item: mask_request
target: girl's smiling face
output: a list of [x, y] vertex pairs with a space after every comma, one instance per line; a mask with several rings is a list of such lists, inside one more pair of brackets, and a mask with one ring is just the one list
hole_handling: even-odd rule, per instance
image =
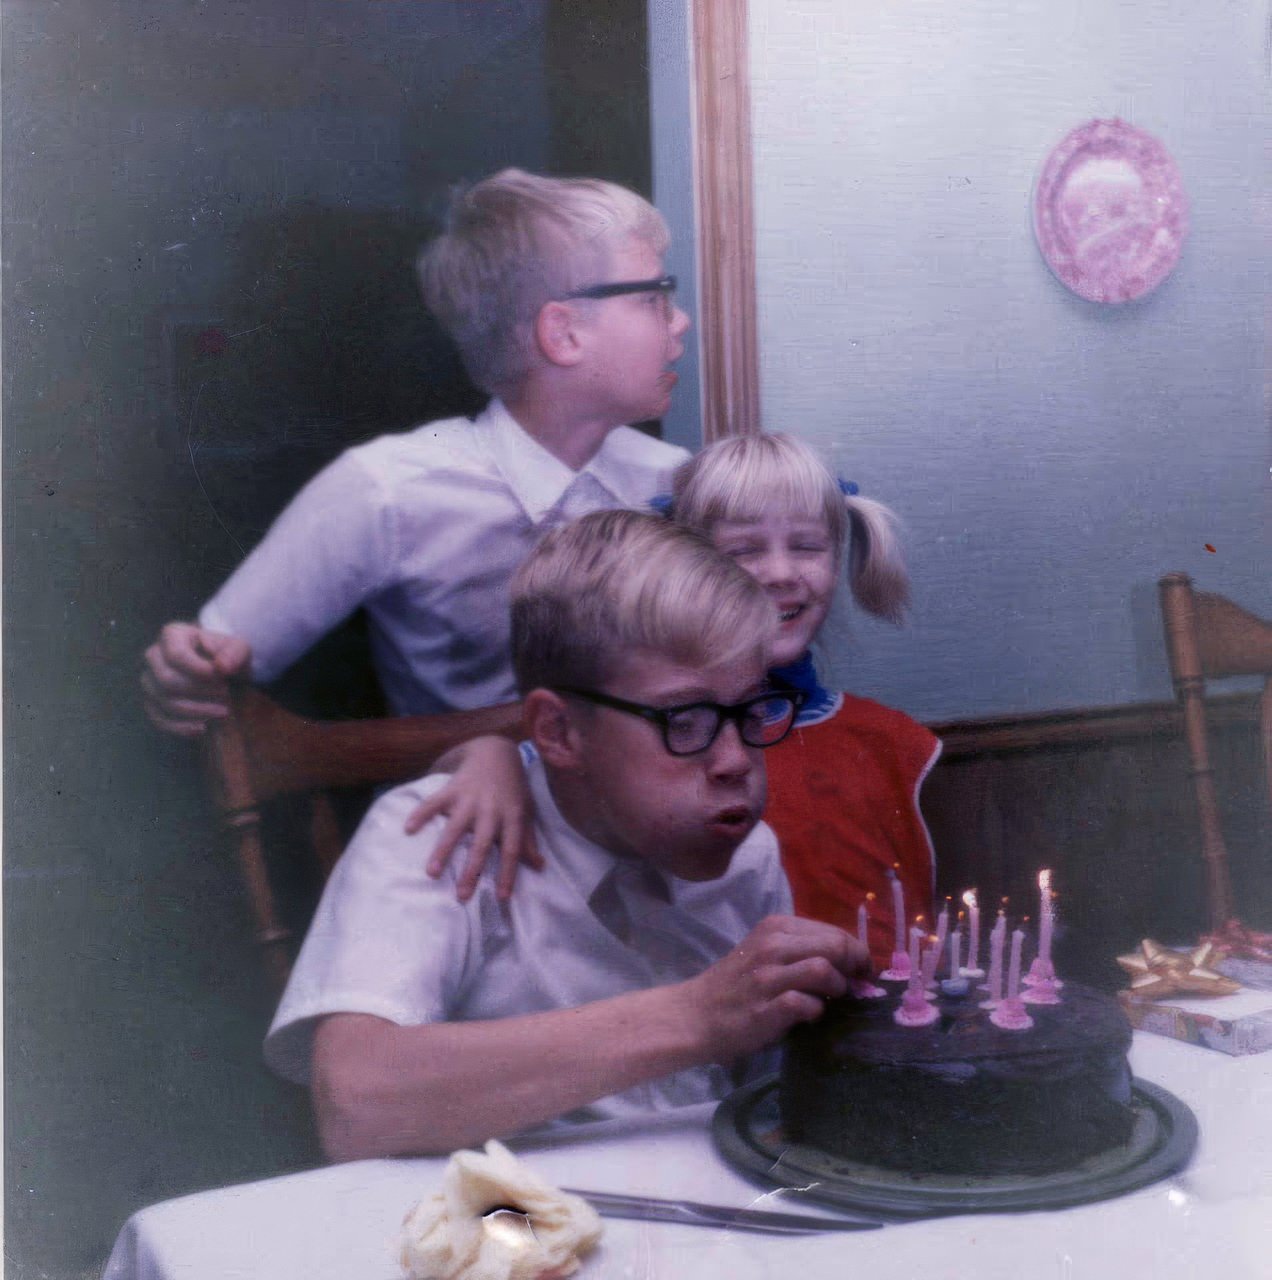
[[778, 611], [779, 627], [772, 659], [774, 667], [797, 661], [808, 649], [827, 616], [834, 594], [838, 570], [837, 551], [825, 519], [775, 508], [748, 519], [718, 519], [711, 527], [711, 540], [719, 551], [735, 560], [766, 588]]

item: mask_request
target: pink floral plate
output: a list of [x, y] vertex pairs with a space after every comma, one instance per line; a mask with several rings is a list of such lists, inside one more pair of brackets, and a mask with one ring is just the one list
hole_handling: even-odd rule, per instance
[[1092, 120], [1069, 133], [1047, 157], [1034, 195], [1034, 232], [1045, 262], [1064, 285], [1083, 298], [1100, 303], [1120, 303], [1139, 298], [1156, 288], [1176, 266], [1188, 228], [1188, 205], [1180, 174], [1170, 155], [1156, 138], [1118, 119]]

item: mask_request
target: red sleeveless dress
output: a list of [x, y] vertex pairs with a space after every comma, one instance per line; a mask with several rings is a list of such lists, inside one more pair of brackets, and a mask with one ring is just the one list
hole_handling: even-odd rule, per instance
[[876, 897], [869, 905], [869, 946], [877, 970], [889, 967], [896, 932], [888, 873], [895, 865], [904, 890], [907, 918], [922, 914], [933, 923], [934, 857], [930, 837], [917, 805], [920, 787], [940, 753], [940, 740], [906, 714], [866, 699], [845, 696], [822, 718], [796, 727], [784, 741], [765, 751], [769, 798], [764, 817], [777, 836], [797, 915], [824, 920], [856, 934], [858, 906], [871, 891]]

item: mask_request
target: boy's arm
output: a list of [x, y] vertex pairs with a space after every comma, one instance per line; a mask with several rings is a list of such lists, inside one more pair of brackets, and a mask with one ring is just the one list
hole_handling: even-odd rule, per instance
[[334, 1160], [445, 1152], [546, 1121], [594, 1100], [689, 1067], [732, 1060], [766, 1047], [796, 1023], [818, 1017], [825, 999], [845, 992], [847, 977], [865, 970], [866, 954], [853, 937], [822, 922], [777, 916], [764, 920], [722, 960], [688, 982], [620, 995], [576, 1008], [490, 1021], [403, 1026], [366, 1014], [332, 1014], [319, 1023], [313, 1048], [312, 1093], [323, 1147]]
[[468, 837], [468, 849], [455, 887], [460, 902], [471, 899], [493, 847], [498, 846], [497, 893], [504, 901], [511, 896], [519, 861], [539, 871], [545, 865], [534, 836], [534, 807], [522, 765], [520, 751], [511, 734], [520, 728], [520, 716], [510, 720], [506, 736], [482, 735], [453, 747], [437, 760], [430, 772], [452, 774], [445, 786], [420, 804], [408, 817], [403, 830], [414, 835], [435, 817], [444, 816], [448, 821], [434, 843], [427, 862], [427, 873], [435, 878], [441, 875], [461, 841]]
[[144, 655], [141, 682], [144, 710], [155, 727], [178, 736], [192, 737], [203, 733], [210, 720], [224, 718], [228, 713], [230, 679], [248, 670], [251, 657], [250, 647], [240, 638], [201, 628], [192, 623], [174, 622], [166, 625]]
[[145, 654], [141, 685], [146, 713], [156, 727], [185, 737], [201, 734], [209, 720], [224, 717], [227, 707], [226, 676], [241, 673], [259, 682], [271, 681], [382, 586], [394, 563], [392, 516], [377, 480], [356, 459], [344, 454], [303, 487], [255, 548], [200, 613], [198, 623], [169, 623]]

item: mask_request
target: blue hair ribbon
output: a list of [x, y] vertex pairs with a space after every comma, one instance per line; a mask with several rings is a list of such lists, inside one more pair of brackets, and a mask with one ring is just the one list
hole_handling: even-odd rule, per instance
[[673, 497], [671, 493], [662, 493], [653, 496], [649, 501], [649, 507], [655, 512], [668, 519], [673, 518]]
[[855, 482], [846, 480], [839, 476], [836, 481], [842, 494], [846, 496], [856, 496], [859, 492], [859, 485]]

